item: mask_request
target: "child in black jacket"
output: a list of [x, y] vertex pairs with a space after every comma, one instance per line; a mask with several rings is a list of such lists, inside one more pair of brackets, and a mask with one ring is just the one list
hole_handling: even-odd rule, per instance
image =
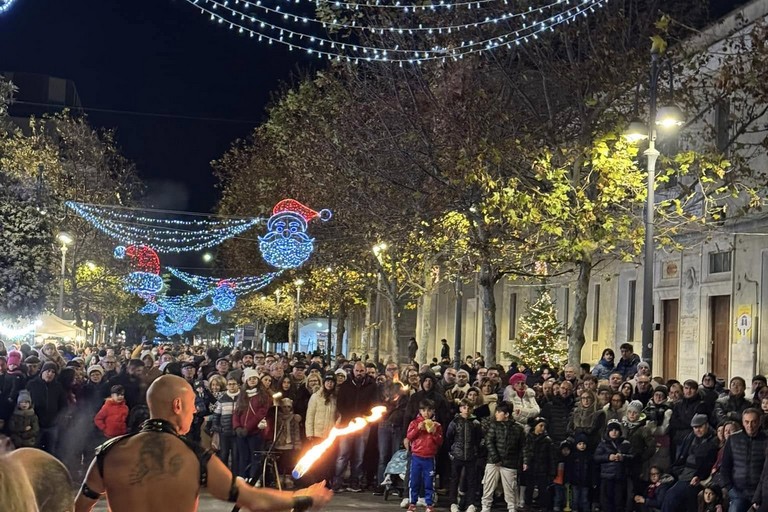
[[582, 432], [577, 432], [574, 441], [575, 448], [572, 452], [568, 469], [567, 479], [570, 483], [572, 492], [572, 500], [571, 507], [574, 512], [591, 512], [590, 494], [593, 483], [593, 456], [588, 450], [588, 438], [586, 434]]
[[630, 443], [623, 438], [621, 423], [617, 420], [610, 420], [607, 425], [605, 437], [598, 446], [593, 459], [600, 465], [600, 493], [601, 511], [606, 512], [624, 512], [626, 504], [626, 497], [628, 472], [627, 468], [632, 459]]
[[[533, 419], [531, 431], [527, 435], [524, 453], [523, 471], [527, 473], [528, 481], [525, 491], [525, 503], [530, 505], [535, 509], [550, 510], [551, 498], [550, 487], [553, 483], [556, 471], [556, 463], [552, 440], [547, 433], [547, 420], [541, 416]], [[534, 503], [533, 496], [535, 488], [538, 488], [538, 503]]]

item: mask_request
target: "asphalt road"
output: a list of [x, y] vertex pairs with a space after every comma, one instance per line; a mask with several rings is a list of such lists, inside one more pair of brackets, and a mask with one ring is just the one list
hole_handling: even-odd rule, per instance
[[[371, 492], [355, 493], [345, 493], [334, 496], [329, 506], [324, 509], [327, 512], [351, 512], [356, 510], [379, 511], [388, 511], [392, 512], [404, 510], [399, 508], [400, 499], [395, 496], [391, 497], [389, 501], [385, 501], [382, 496], [373, 496]], [[232, 504], [219, 501], [206, 494], [202, 494], [200, 498], [199, 512], [230, 512], [232, 509]], [[94, 510], [100, 512], [107, 512], [106, 500], [101, 500]]]

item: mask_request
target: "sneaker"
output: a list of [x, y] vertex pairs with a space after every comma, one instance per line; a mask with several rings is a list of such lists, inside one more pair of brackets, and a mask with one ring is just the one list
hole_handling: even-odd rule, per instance
[[419, 497], [421, 498], [418, 498], [416, 505], [426, 507], [427, 505], [424, 497]]
[[404, 508], [402, 509], [408, 508], [410, 501], [408, 497], [402, 499], [400, 504], [400, 508]]
[[407, 512], [416, 512], [416, 505], [412, 504], [409, 504], [407, 510]]
[[353, 493], [358, 493], [362, 492], [362, 489], [359, 484], [351, 484], [346, 490]]
[[381, 496], [384, 495], [384, 486], [379, 486], [375, 488], [373, 492], [373, 495], [377, 496]]
[[460, 510], [458, 504], [451, 504], [450, 507], [450, 512], [460, 512]]
[[337, 494], [345, 492], [345, 490], [343, 487], [339, 486], [334, 486], [333, 489], [332, 489], [335, 494]]
[[259, 488], [261, 488], [263, 485], [261, 479], [258, 479], [254, 485], [254, 487]]
[[476, 507], [472, 504], [467, 507], [466, 512], [476, 512]]

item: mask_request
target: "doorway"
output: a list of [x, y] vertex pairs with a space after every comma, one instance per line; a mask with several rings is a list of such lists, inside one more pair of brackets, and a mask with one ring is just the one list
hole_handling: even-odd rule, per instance
[[710, 305], [711, 323], [710, 327], [712, 348], [711, 355], [711, 370], [715, 373], [718, 378], [724, 378], [727, 383], [729, 370], [730, 326], [730, 296], [726, 295], [722, 296], [712, 296], [710, 299]]
[[677, 370], [678, 348], [679, 300], [676, 299], [662, 301], [663, 341], [663, 374], [664, 379], [675, 379]]

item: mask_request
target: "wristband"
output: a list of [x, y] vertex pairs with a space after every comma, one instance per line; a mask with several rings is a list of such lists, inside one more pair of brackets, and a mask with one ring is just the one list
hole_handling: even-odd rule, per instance
[[292, 510], [295, 512], [302, 512], [312, 507], [313, 503], [313, 498], [309, 496], [293, 496], [293, 503]]

